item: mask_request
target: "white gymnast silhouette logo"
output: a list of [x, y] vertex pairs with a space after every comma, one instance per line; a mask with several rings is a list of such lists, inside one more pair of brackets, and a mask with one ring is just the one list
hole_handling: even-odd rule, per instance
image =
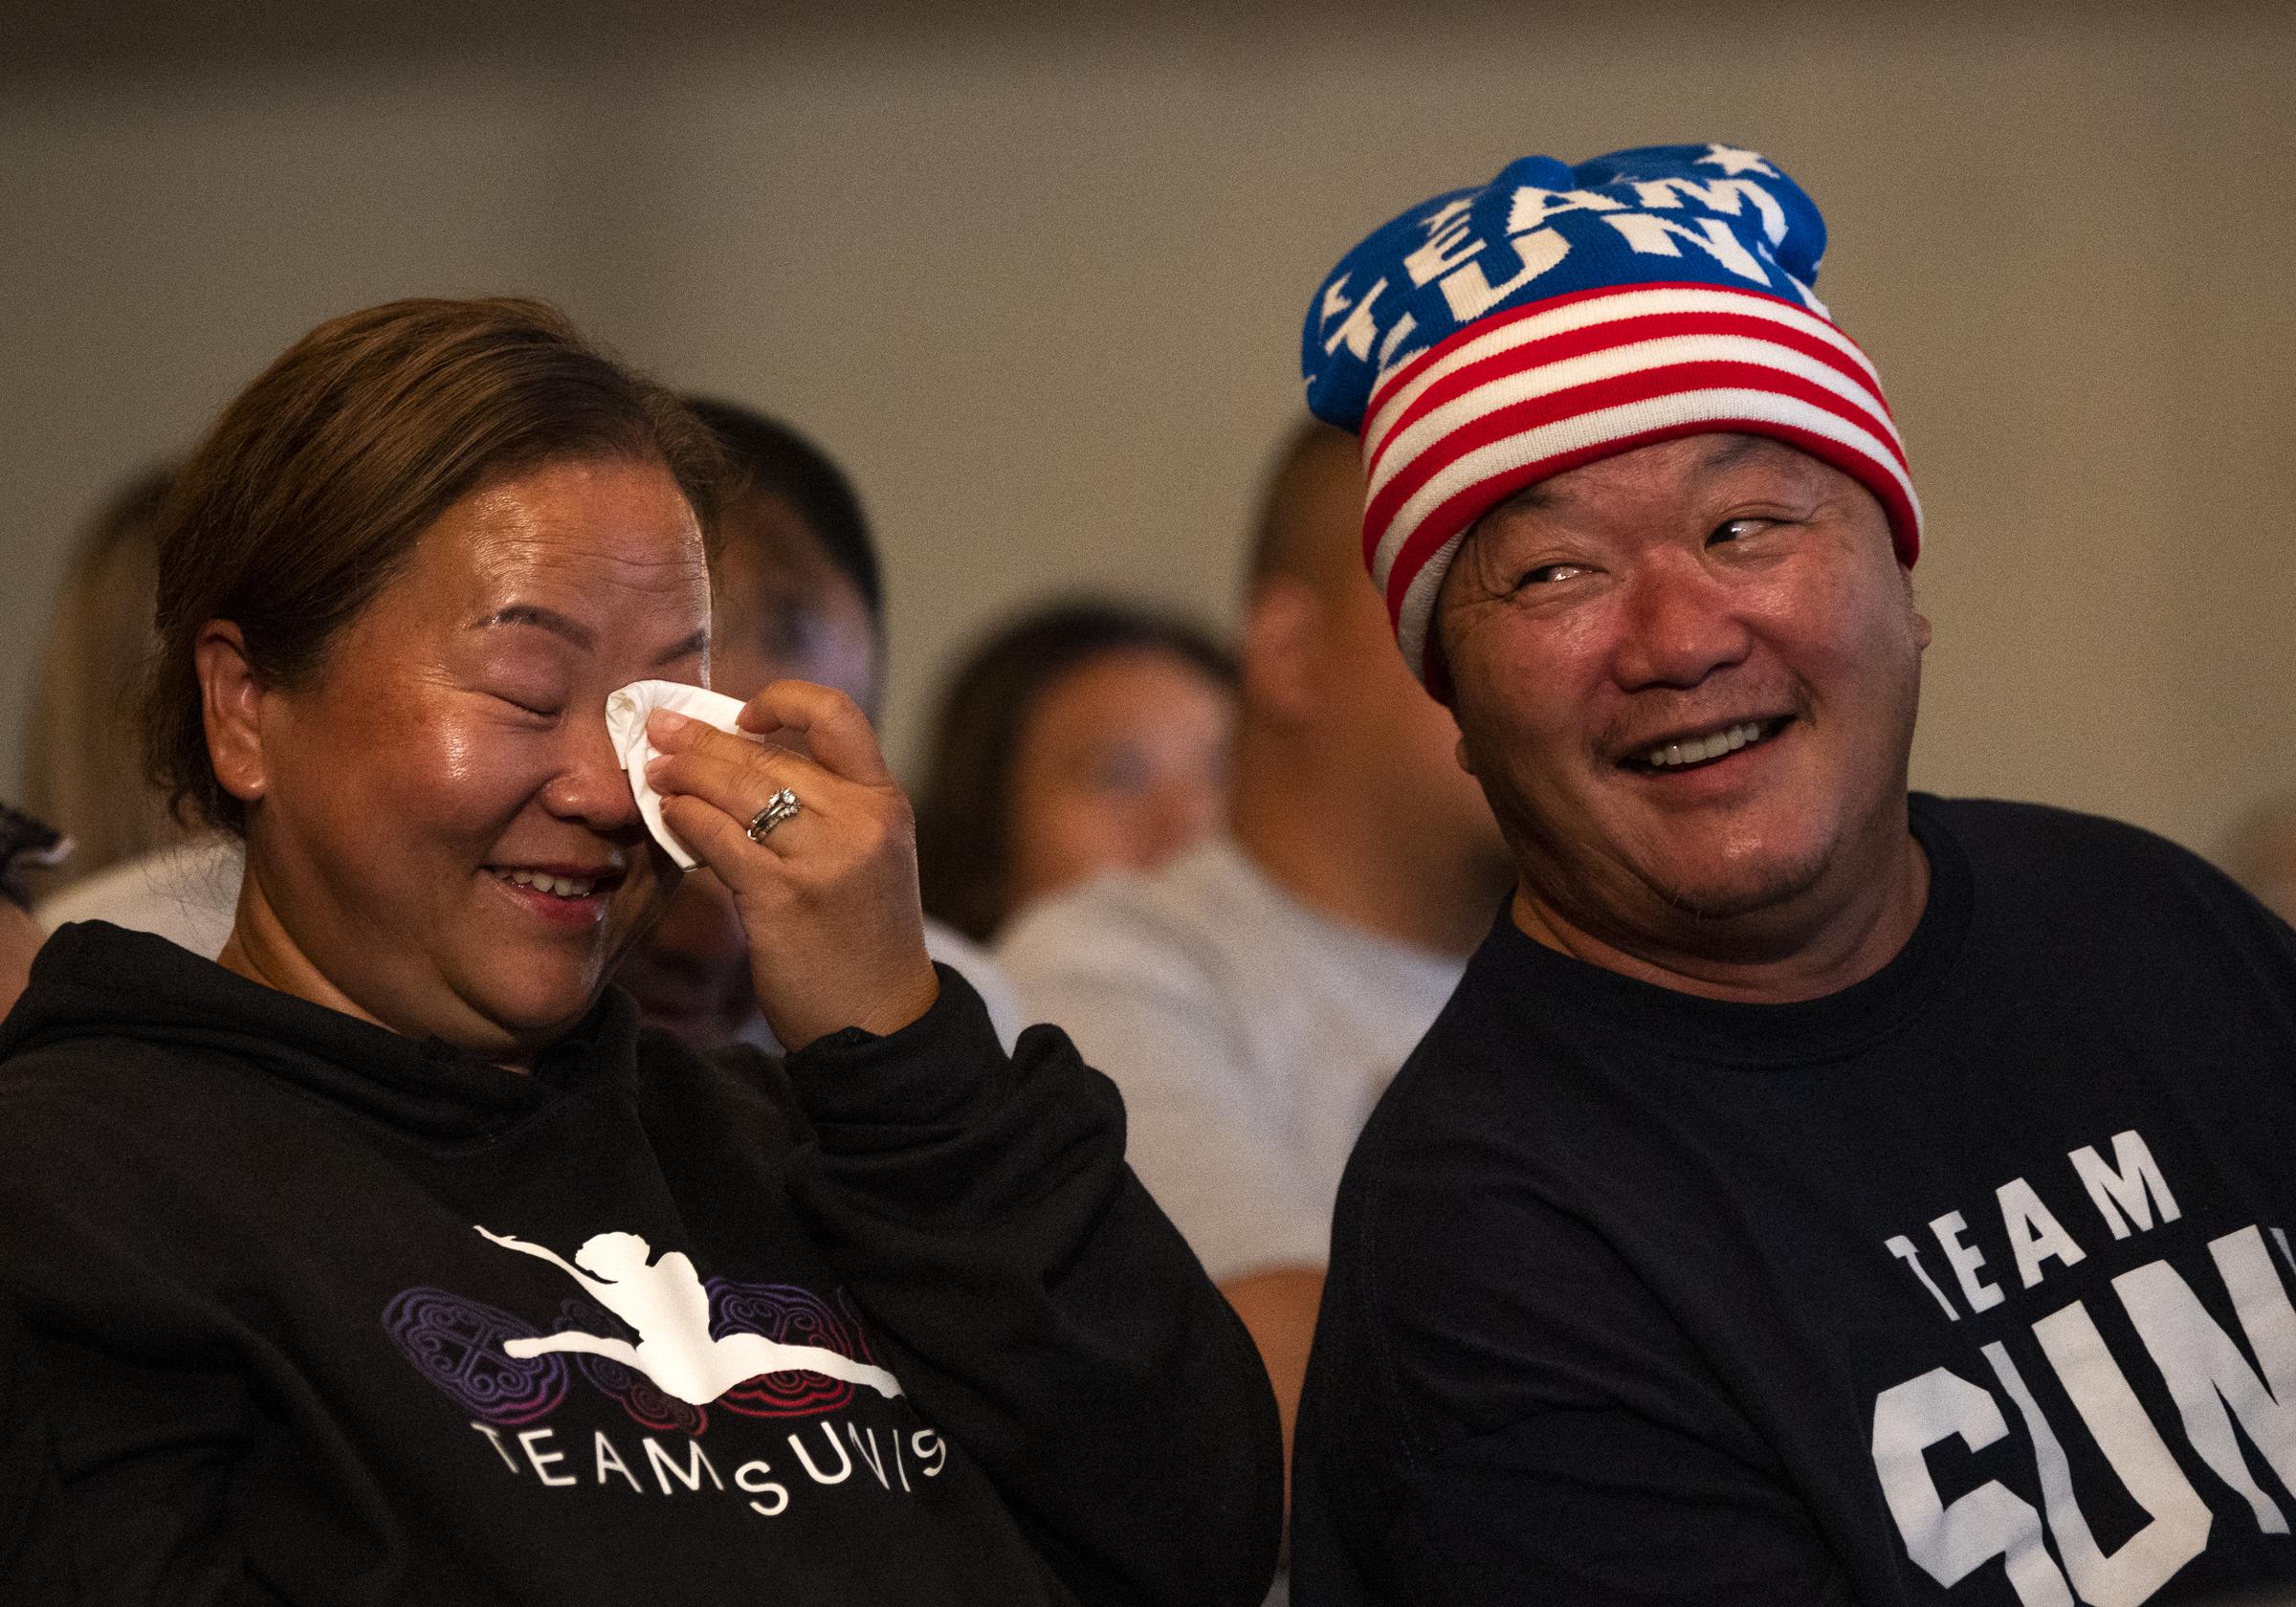
[[892, 1373], [824, 1347], [778, 1342], [746, 1331], [715, 1339], [710, 1333], [709, 1297], [689, 1257], [673, 1250], [650, 1264], [651, 1247], [645, 1238], [626, 1232], [602, 1233], [584, 1243], [571, 1266], [546, 1247], [475, 1225], [476, 1231], [496, 1244], [548, 1262], [575, 1280], [587, 1294], [639, 1333], [638, 1343], [579, 1332], [508, 1340], [502, 1347], [507, 1355], [522, 1359], [548, 1353], [583, 1353], [602, 1356], [641, 1372], [670, 1396], [695, 1406], [709, 1405], [729, 1390], [758, 1376], [784, 1372], [809, 1372], [870, 1387], [889, 1398], [903, 1393]]

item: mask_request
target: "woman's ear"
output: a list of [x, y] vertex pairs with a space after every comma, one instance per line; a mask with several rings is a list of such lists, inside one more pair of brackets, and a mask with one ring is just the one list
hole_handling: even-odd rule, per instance
[[267, 770], [262, 741], [262, 691], [247, 656], [243, 636], [237, 625], [226, 620], [210, 620], [201, 627], [194, 640], [194, 662], [202, 692], [204, 724], [210, 762], [222, 788], [244, 804], [259, 801], [267, 790]]

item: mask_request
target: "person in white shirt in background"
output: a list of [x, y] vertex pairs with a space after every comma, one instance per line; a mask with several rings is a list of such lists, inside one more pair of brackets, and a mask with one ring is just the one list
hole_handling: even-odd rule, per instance
[[33, 913], [46, 933], [75, 921], [101, 920], [132, 930], [151, 932], [210, 959], [220, 953], [232, 926], [243, 868], [242, 849], [236, 840], [203, 831], [172, 846], [109, 866], [37, 902]]
[[[774, 679], [799, 678], [841, 690], [874, 717], [882, 684], [881, 588], [876, 555], [858, 499], [841, 472], [817, 447], [785, 426], [733, 404], [689, 399], [745, 478], [746, 490], [723, 514], [714, 605], [713, 681], [718, 690], [745, 700]], [[614, 978], [636, 996], [647, 1018], [704, 1051], [740, 1038], [772, 1046], [750, 992], [746, 943], [729, 896], [707, 870], [687, 874], [669, 908]], [[35, 914], [49, 932], [70, 921], [95, 919], [157, 934], [212, 958], [231, 932], [241, 874], [240, 846], [234, 839], [204, 836], [107, 869], [41, 902]], [[1024, 1024], [1011, 988], [987, 955], [958, 934], [928, 921], [927, 950], [963, 974], [982, 995], [1007, 1048]]]
[[22, 887], [45, 931], [73, 920], [98, 918], [155, 932], [206, 956], [217, 954], [230, 931], [239, 885], [238, 847], [220, 835], [185, 830], [143, 775], [143, 748], [133, 716], [152, 643], [159, 516], [177, 471], [169, 461], [147, 468], [119, 486], [77, 539], [53, 605], [26, 711], [23, 806], [69, 835], [71, 851], [56, 864], [25, 876]]
[[1130, 1162], [1252, 1332], [1276, 1389], [1288, 1443], [1322, 1284], [1334, 1195], [1350, 1148], [1380, 1092], [1448, 997], [1466, 958], [1490, 925], [1511, 880], [1502, 840], [1478, 786], [1457, 765], [1457, 725], [1397, 661], [1384, 610], [1358, 552], [1363, 480], [1352, 438], [1311, 421], [1283, 447], [1266, 494], [1251, 561], [1242, 647], [1242, 701], [1228, 785], [1228, 830], [1153, 873], [1105, 876], [1022, 912], [995, 948], [1032, 1019], [1060, 1024], [1126, 1098]]
[[23, 781], [15, 802], [31, 816], [51, 823], [72, 842], [67, 859], [28, 872], [22, 888], [35, 903], [107, 869], [184, 841], [187, 832], [144, 777], [142, 742], [134, 715], [152, 650], [160, 516], [178, 471], [174, 461], [152, 463], [116, 486], [77, 535], [52, 601], [23, 712]]

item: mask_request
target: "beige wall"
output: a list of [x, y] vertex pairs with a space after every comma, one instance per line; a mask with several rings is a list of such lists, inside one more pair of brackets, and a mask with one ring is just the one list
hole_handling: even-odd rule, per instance
[[[934, 669], [989, 617], [1047, 587], [1113, 586], [1227, 620], [1243, 513], [1267, 449], [1294, 406], [1297, 319], [1320, 273], [1364, 230], [1436, 188], [1482, 181], [1515, 155], [1716, 137], [1777, 157], [1821, 202], [1837, 241], [1819, 288], [1880, 363], [1911, 447], [1932, 531], [1917, 581], [1937, 627], [1915, 773], [1922, 784], [2104, 809], [2207, 848], [2246, 800], [2296, 782], [2296, 13], [2284, 6], [2178, 13], [1920, 10], [1846, 28], [1842, 8], [1786, 5], [1730, 30], [1693, 9], [1622, 23], [1506, 7], [1406, 31], [1367, 11], [1148, 26], [1108, 37], [919, 28], [874, 45], [742, 37], [529, 66], [344, 63], [26, 79], [0, 99], [0, 689], [21, 687], [67, 531], [125, 467], [186, 443], [233, 388], [319, 317], [396, 294], [515, 289], [558, 297], [606, 338], [674, 381], [753, 400], [803, 423], [854, 469], [887, 544], [895, 649], [891, 743], [911, 752]], [[16, 772], [16, 716], [0, 706], [0, 779]]]

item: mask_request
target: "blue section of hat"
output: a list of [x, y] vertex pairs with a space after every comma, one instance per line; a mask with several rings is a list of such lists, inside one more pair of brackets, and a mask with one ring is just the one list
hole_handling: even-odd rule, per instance
[[1441, 194], [1390, 220], [1345, 255], [1318, 290], [1303, 328], [1302, 363], [1310, 409], [1336, 426], [1357, 431], [1378, 380], [1467, 325], [1516, 307], [1585, 291], [1655, 283], [1711, 284], [1779, 297], [1824, 311], [1812, 291], [1825, 244], [1825, 225], [1814, 203], [1783, 171], [1755, 152], [1720, 143], [1643, 147], [1612, 153], [1574, 166], [1550, 157], [1531, 156], [1512, 163], [1487, 186]]

